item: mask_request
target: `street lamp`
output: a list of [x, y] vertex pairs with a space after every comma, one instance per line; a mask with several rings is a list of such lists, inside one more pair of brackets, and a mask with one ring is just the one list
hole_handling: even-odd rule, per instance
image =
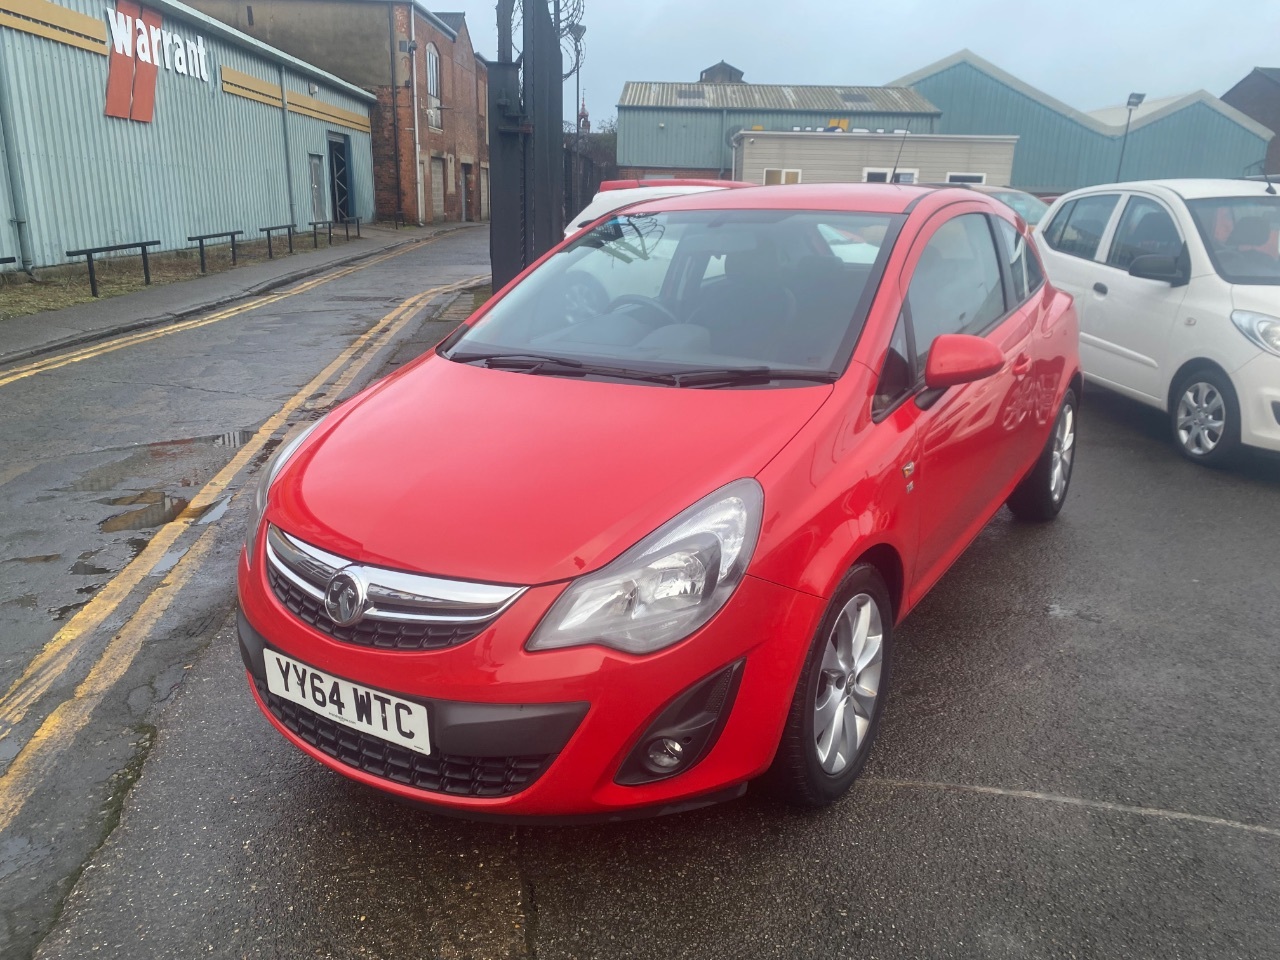
[[1121, 152], [1117, 166], [1116, 181], [1120, 181], [1122, 166], [1133, 113], [1143, 102], [1145, 98], [1145, 93], [1130, 93], [1127, 102], [1128, 114], [1122, 144]]

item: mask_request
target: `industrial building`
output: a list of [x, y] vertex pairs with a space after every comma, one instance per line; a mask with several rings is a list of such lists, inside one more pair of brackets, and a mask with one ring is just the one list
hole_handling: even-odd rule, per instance
[[173, 0], [95, 2], [83, 0], [0, 0], [0, 146], [5, 161], [0, 189], [0, 258], [15, 257], [14, 269], [68, 262], [68, 250], [157, 240], [161, 249], [185, 248], [189, 236], [238, 229], [255, 238], [260, 227], [358, 216], [368, 220], [374, 213], [370, 110], [376, 97], [331, 74], [260, 42]]
[[811, 182], [884, 182], [907, 183], [934, 182], [1007, 184], [1012, 174], [1018, 137], [980, 137], [930, 134], [764, 131], [744, 130], [733, 137], [734, 160], [733, 179], [760, 184]]
[[[1221, 100], [1272, 131], [1280, 130], [1280, 68], [1256, 67], [1222, 96]], [[1267, 149], [1265, 169], [1250, 172], [1280, 176], [1280, 137], [1272, 139]]]
[[463, 13], [435, 13], [417, 0], [188, 0], [193, 6], [236, 29], [328, 71], [377, 95], [371, 117], [377, 212], [380, 219], [399, 217], [416, 223], [489, 219], [489, 168], [486, 63], [474, 51]]
[[[813, 131], [831, 128], [888, 132], [907, 130], [914, 134], [935, 133], [940, 111], [924, 97], [908, 88], [780, 85], [702, 81], [690, 83], [664, 82], [626, 82], [618, 107], [618, 175], [623, 178], [684, 177], [728, 178], [733, 168], [733, 136], [741, 130]], [[703, 72], [703, 76], [742, 77], [742, 72], [722, 62]]]
[[962, 51], [896, 80], [895, 85], [910, 87], [936, 105], [942, 113], [935, 132], [949, 134], [1019, 136], [1019, 141], [1010, 186], [1033, 192], [1056, 194], [1082, 186], [1115, 181], [1177, 177], [1238, 177], [1260, 173], [1272, 131], [1206, 91], [1146, 100], [1131, 111], [1125, 105], [1086, 113], [1073, 108], [1026, 83], [967, 50]]

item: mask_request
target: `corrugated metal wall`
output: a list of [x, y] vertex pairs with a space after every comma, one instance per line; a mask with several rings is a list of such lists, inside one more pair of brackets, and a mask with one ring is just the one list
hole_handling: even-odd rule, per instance
[[[1107, 136], [1033, 99], [966, 63], [960, 63], [911, 85], [941, 109], [940, 133], [1020, 136], [1011, 185], [1032, 191], [1057, 192], [1115, 180], [1121, 137]], [[1239, 176], [1265, 156], [1266, 141], [1203, 104], [1195, 104], [1173, 115], [1142, 126], [1130, 134], [1123, 169], [1124, 179], [1146, 179], [1171, 176]]]
[[[622, 167], [662, 167], [731, 170], [733, 159], [731, 137], [736, 132], [759, 124], [766, 129], [787, 131], [795, 127], [821, 127], [834, 118], [832, 114], [694, 110], [674, 108], [619, 108], [618, 112], [618, 165]], [[892, 130], [907, 129], [914, 133], [934, 133], [936, 117], [917, 114], [846, 114], [852, 127]]]
[[[17, 230], [13, 220], [14, 214], [11, 202], [7, 168], [4, 162], [4, 145], [3, 132], [0, 130], [0, 258], [11, 257], [19, 257], [20, 252]], [[0, 266], [0, 270], [14, 269], [15, 265]], [[0, 50], [0, 56], [4, 51]]]
[[[37, 266], [64, 262], [67, 249], [158, 239], [165, 249], [188, 246], [186, 236], [236, 228], [255, 238], [259, 227], [289, 222], [282, 110], [222, 91], [218, 66], [224, 65], [278, 85], [280, 66], [206, 32], [201, 25], [164, 16], [164, 28], [191, 40], [204, 35], [210, 82], [163, 69], [158, 70], [154, 120], [148, 124], [104, 116], [108, 57], [14, 30], [0, 29], [4, 83], [13, 97], [16, 148], [24, 173], [33, 252]], [[299, 226], [311, 219], [307, 153], [326, 155], [326, 131], [351, 135], [355, 173], [355, 213], [367, 218], [374, 212], [369, 134], [290, 113], [290, 144], [294, 161], [294, 192]], [[321, 85], [314, 97], [368, 116], [369, 102]], [[64, 0], [59, 5], [101, 18], [105, 7], [90, 0]], [[290, 76], [286, 85], [305, 93], [307, 80]]]

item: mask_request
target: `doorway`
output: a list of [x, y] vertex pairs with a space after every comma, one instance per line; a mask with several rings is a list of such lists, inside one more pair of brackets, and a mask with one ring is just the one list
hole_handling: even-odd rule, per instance
[[461, 221], [466, 222], [476, 219], [476, 213], [474, 209], [474, 202], [472, 182], [472, 174], [473, 166], [469, 164], [462, 164]]
[[324, 159], [321, 155], [309, 154], [309, 165], [312, 207], [312, 220], [318, 222], [328, 220], [324, 184]]
[[329, 189], [333, 219], [343, 221], [354, 215], [352, 200], [350, 158], [350, 137], [342, 134], [328, 133], [329, 171]]
[[433, 222], [443, 222], [445, 218], [445, 162], [443, 158], [431, 158], [431, 182]]

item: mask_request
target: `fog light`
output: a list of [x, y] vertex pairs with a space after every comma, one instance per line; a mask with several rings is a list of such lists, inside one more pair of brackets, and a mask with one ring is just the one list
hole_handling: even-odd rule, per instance
[[681, 744], [676, 740], [664, 737], [652, 741], [648, 747], [647, 756], [648, 763], [657, 770], [665, 773], [672, 771], [682, 763], [684, 750]]
[[622, 785], [640, 785], [683, 774], [697, 765], [715, 743], [729, 716], [741, 678], [746, 658], [737, 661], [704, 678], [683, 692], [668, 704], [637, 740], [615, 777], [615, 782]]

